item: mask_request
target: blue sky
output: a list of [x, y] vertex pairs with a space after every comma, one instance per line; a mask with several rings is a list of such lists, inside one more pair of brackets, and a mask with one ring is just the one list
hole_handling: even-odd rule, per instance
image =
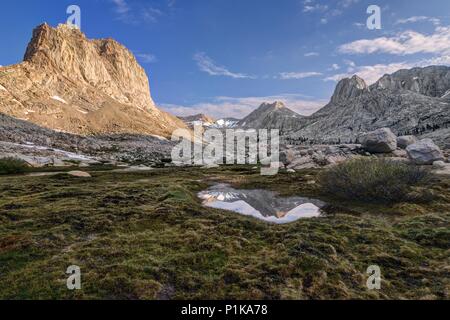
[[[263, 101], [281, 100], [294, 110], [303, 114], [310, 114], [329, 100], [338, 79], [357, 73], [371, 83], [385, 73], [391, 73], [399, 69], [432, 64], [450, 64], [450, 0], [379, 0], [149, 0], [39, 0], [2, 1], [0, 15], [0, 38], [2, 42], [0, 54], [0, 66], [20, 62], [34, 27], [45, 21], [54, 26], [67, 20], [66, 8], [71, 4], [80, 5], [82, 15], [82, 30], [90, 38], [113, 37], [134, 52], [149, 75], [153, 98], [159, 106], [175, 114], [191, 114], [200, 112], [219, 117], [229, 116], [243, 117]], [[377, 5], [381, 8], [382, 30], [369, 30], [366, 25], [368, 16], [366, 12], [368, 5]]]

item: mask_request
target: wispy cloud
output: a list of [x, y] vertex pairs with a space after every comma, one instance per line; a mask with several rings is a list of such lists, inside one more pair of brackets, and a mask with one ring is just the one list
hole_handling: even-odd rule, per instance
[[[151, 6], [147, 4], [139, 3], [130, 4], [129, 0], [108, 0], [114, 4], [114, 10], [119, 20], [125, 23], [132, 24], [138, 24], [144, 22], [149, 22], [153, 23], [157, 22], [160, 17], [165, 14], [161, 10]], [[166, 5], [170, 6], [170, 2]]]
[[200, 70], [209, 74], [213, 76], [221, 76], [230, 77], [236, 79], [254, 79], [257, 77], [241, 73], [237, 73], [229, 71], [226, 67], [217, 64], [209, 57], [203, 52], [199, 52], [194, 55], [193, 59], [197, 62], [197, 64]]
[[241, 119], [249, 114], [265, 102], [281, 101], [290, 109], [302, 115], [309, 115], [315, 112], [326, 104], [328, 101], [319, 99], [315, 100], [299, 94], [280, 94], [280, 95], [253, 97], [216, 97], [210, 102], [201, 103], [190, 106], [186, 106], [166, 104], [162, 104], [161, 108], [173, 114], [180, 116], [187, 116], [201, 113], [209, 115], [218, 119], [230, 117]]
[[311, 14], [315, 13], [317, 14], [321, 14], [320, 23], [326, 25], [331, 18], [339, 16], [343, 14], [345, 10], [352, 6], [352, 5], [356, 4], [361, 0], [342, 0], [331, 2], [332, 1], [316, 0], [303, 0], [302, 5], [302, 9], [303, 13], [307, 14]]
[[322, 74], [323, 73], [315, 72], [283, 72], [279, 74], [278, 78], [283, 80], [302, 79], [312, 77], [321, 76]]
[[395, 24], [404, 24], [422, 22], [430, 22], [435, 25], [437, 26], [440, 25], [441, 21], [439, 18], [430, 17], [426, 16], [413, 16], [408, 18], [402, 19], [400, 19], [395, 22]]
[[309, 53], [305, 53], [304, 56], [307, 57], [319, 56], [320, 54], [317, 52], [307, 52]]
[[433, 33], [429, 35], [413, 31], [404, 31], [392, 37], [381, 37], [373, 39], [364, 39], [345, 44], [339, 47], [338, 52], [350, 54], [362, 54], [385, 53], [396, 55], [410, 55], [420, 53], [446, 53], [450, 52], [450, 27], [437, 27]]
[[115, 11], [119, 14], [124, 15], [122, 14], [127, 14], [130, 10], [130, 8], [126, 0], [110, 0], [114, 3], [115, 7]]
[[307, 13], [312, 12], [317, 12], [315, 11], [323, 12], [328, 10], [328, 5], [320, 4], [321, 3], [316, 3], [315, 0], [307, 0], [303, 1], [303, 12]]
[[141, 62], [146, 63], [153, 63], [157, 62], [157, 58], [154, 54], [148, 53], [136, 53], [135, 55]]
[[391, 74], [401, 69], [408, 69], [416, 67], [424, 67], [432, 65], [450, 65], [450, 55], [444, 55], [425, 59], [421, 59], [416, 61], [407, 61], [397, 62], [385, 64], [380, 64], [360, 66], [356, 66], [352, 61], [347, 61], [348, 68], [346, 73], [337, 74], [324, 78], [324, 81], [338, 81], [344, 78], [348, 78], [356, 74], [357, 75], [365, 80], [369, 85], [374, 83], [386, 74]]
[[368, 66], [355, 66], [348, 69], [353, 71], [345, 73], [336, 74], [325, 78], [324, 81], [338, 81], [343, 79], [348, 78], [356, 74], [357, 75], [365, 80], [369, 85], [374, 83], [378, 80], [384, 75], [393, 73], [401, 69], [411, 68], [413, 65], [405, 62], [398, 63], [384, 64], [379, 64]]

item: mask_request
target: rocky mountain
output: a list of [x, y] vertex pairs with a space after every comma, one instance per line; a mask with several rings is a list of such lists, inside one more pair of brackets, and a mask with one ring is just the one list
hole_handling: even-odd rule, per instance
[[240, 120], [235, 118], [224, 118], [216, 120], [212, 126], [213, 128], [222, 129], [229, 129], [236, 128]]
[[186, 128], [185, 124], [179, 119], [160, 110], [156, 107], [151, 97], [148, 78], [144, 70], [138, 63], [132, 53], [113, 39], [89, 40], [79, 29], [65, 25], [59, 25], [56, 29], [44, 24], [37, 27], [28, 46], [22, 63], [6, 67], [0, 67], [0, 112], [51, 129], [84, 135], [95, 134], [154, 134], [168, 137], [177, 128]]
[[388, 127], [397, 135], [405, 135], [409, 134], [422, 135], [435, 139], [446, 145], [450, 144], [450, 139], [448, 127], [450, 126], [450, 71], [449, 67], [432, 66], [425, 68], [416, 68], [409, 70], [401, 70], [391, 75], [386, 75], [370, 87], [360, 78], [356, 76], [350, 79], [341, 80], [338, 84], [329, 104], [311, 116], [304, 118], [297, 122], [297, 129], [287, 136], [288, 142], [296, 141], [318, 143], [354, 142], [363, 133], [372, 131], [379, 128]]
[[269, 129], [280, 129], [281, 132], [290, 131], [295, 125], [303, 116], [300, 115], [289, 109], [281, 102], [277, 102], [271, 103], [264, 103], [257, 109], [251, 113], [237, 124], [238, 127], [249, 129], [258, 129], [262, 128]]
[[228, 129], [236, 127], [240, 120], [235, 118], [224, 118], [216, 120], [209, 116], [202, 114], [199, 114], [191, 116], [183, 117], [178, 117], [182, 120], [192, 129], [195, 125], [200, 125], [205, 128], [222, 129]]
[[196, 125], [200, 125], [208, 127], [212, 125], [217, 121], [211, 117], [204, 114], [198, 114], [196, 115], [184, 117], [178, 117], [183, 121], [184, 121], [188, 126], [192, 128]]

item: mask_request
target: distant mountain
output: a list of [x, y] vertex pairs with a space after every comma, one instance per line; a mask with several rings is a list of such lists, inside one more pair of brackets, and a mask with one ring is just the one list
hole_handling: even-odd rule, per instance
[[271, 103], [264, 103], [257, 109], [251, 113], [237, 124], [238, 127], [250, 129], [259, 129], [263, 128], [268, 129], [280, 129], [280, 131], [290, 131], [295, 125], [299, 120], [304, 117], [289, 109], [281, 102], [277, 102]]
[[195, 125], [200, 125], [206, 128], [224, 129], [235, 128], [240, 120], [235, 118], [224, 118], [216, 120], [209, 116], [202, 114], [199, 114], [191, 116], [183, 117], [178, 117], [182, 120], [192, 129]]
[[223, 118], [215, 121], [215, 123], [211, 126], [214, 128], [223, 129], [227, 129], [236, 128], [240, 120], [235, 118]]
[[329, 142], [348, 142], [355, 141], [360, 134], [366, 132], [383, 127], [389, 127], [397, 134], [401, 135], [405, 134], [426, 135], [441, 141], [448, 145], [450, 140], [447, 129], [450, 125], [450, 68], [442, 66], [432, 66], [424, 68], [416, 68], [409, 70], [401, 70], [391, 75], [386, 75], [370, 87], [365, 84], [364, 80], [356, 76], [349, 79], [344, 79], [339, 82], [329, 104], [311, 116], [304, 118], [297, 122], [296, 127], [287, 137], [292, 140], [309, 141], [314, 143]]
[[202, 125], [208, 127], [213, 125], [216, 121], [215, 119], [209, 116], [202, 114], [198, 114], [196, 115], [184, 117], [178, 117], [183, 121], [184, 121], [188, 126], [192, 128], [196, 125]]
[[89, 40], [79, 29], [66, 25], [60, 25], [55, 29], [44, 23], [35, 29], [22, 63], [6, 67], [0, 67], [0, 112], [51, 129], [84, 135], [129, 133], [136, 134], [152, 134], [169, 137], [176, 128], [187, 128], [181, 120], [158, 109], [151, 98], [148, 79], [144, 70], [138, 63], [132, 53], [113, 39]]

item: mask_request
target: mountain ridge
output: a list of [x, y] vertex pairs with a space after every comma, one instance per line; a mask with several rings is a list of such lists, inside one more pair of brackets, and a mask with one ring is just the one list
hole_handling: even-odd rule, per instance
[[[398, 135], [408, 134], [436, 136], [441, 139], [440, 134], [447, 136], [446, 129], [450, 124], [450, 102], [442, 97], [450, 91], [450, 68], [443, 66], [428, 66], [430, 67], [400, 70], [390, 75], [385, 75], [372, 85], [368, 87], [363, 80], [356, 76], [342, 80], [337, 84], [336, 89], [329, 103], [312, 115], [304, 118], [297, 122], [296, 128], [286, 136], [287, 140], [318, 143], [355, 142], [361, 134], [384, 127], [388, 127]], [[449, 138], [443, 137], [444, 142]]]

